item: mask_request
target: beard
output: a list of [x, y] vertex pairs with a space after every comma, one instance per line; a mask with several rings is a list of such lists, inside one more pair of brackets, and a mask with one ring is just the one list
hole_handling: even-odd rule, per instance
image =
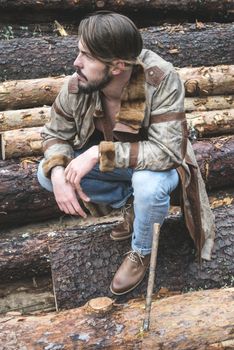
[[[96, 91], [100, 90], [107, 86], [111, 81], [112, 80], [112, 76], [109, 71], [109, 67], [106, 66], [103, 73], [103, 77], [101, 79], [88, 82], [88, 80], [86, 84], [82, 82], [80, 82], [78, 83], [79, 89], [79, 91], [85, 93], [85, 94], [89, 94]], [[79, 75], [79, 72], [78, 73]], [[83, 85], [84, 84], [86, 85]]]

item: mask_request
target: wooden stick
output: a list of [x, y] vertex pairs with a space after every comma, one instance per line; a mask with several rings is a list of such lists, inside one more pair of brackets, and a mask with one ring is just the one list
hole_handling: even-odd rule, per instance
[[145, 311], [145, 317], [143, 323], [143, 330], [145, 331], [149, 331], [150, 320], [150, 316], [152, 300], [152, 296], [154, 283], [156, 267], [157, 255], [158, 250], [158, 246], [160, 230], [160, 224], [156, 223], [155, 223], [153, 227], [152, 247], [150, 263], [149, 276], [147, 290], [146, 302]]

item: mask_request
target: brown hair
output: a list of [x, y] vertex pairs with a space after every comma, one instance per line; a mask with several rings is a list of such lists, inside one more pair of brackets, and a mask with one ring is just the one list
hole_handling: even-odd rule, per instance
[[128, 17], [114, 12], [103, 11], [101, 12], [97, 12], [86, 18], [81, 21], [78, 34], [83, 43], [94, 57], [108, 64], [115, 59], [121, 59], [130, 64], [134, 64], [142, 49], [143, 44], [141, 34], [135, 25]]

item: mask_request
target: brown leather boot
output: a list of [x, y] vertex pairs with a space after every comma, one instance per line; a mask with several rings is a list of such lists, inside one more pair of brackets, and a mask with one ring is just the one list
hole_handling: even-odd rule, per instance
[[116, 241], [121, 241], [129, 238], [132, 236], [133, 228], [134, 213], [133, 202], [133, 196], [131, 196], [127, 201], [123, 209], [123, 215], [124, 221], [122, 222], [118, 225], [112, 230], [110, 235], [111, 239], [115, 240]]
[[110, 288], [111, 292], [116, 295], [121, 295], [129, 292], [139, 285], [143, 279], [145, 275], [150, 262], [150, 254], [145, 256], [142, 255], [135, 251], [130, 251], [117, 271], [111, 283]]

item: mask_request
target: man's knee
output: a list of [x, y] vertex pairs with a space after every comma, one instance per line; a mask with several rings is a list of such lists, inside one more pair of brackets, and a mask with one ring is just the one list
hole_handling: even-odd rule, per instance
[[146, 202], [150, 200], [151, 197], [155, 199], [156, 198], [159, 200], [169, 196], [170, 194], [178, 184], [178, 179], [176, 174], [171, 174], [171, 171], [165, 172], [158, 172], [145, 170], [139, 171], [133, 173], [132, 183], [134, 191], [134, 196], [140, 198]]

